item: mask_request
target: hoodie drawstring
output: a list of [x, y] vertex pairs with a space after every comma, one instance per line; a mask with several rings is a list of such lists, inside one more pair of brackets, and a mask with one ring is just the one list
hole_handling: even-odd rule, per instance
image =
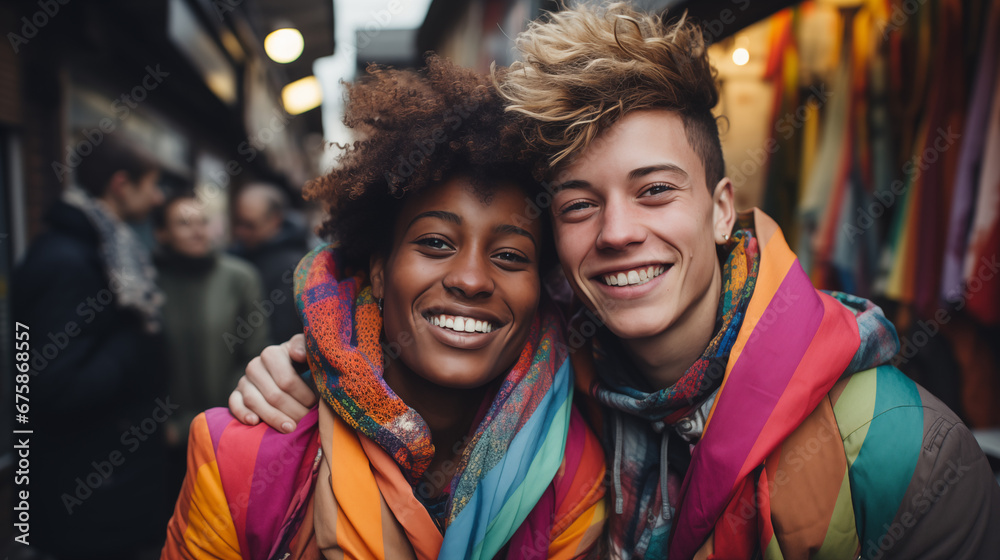
[[[657, 421], [653, 426], [653, 430], [661, 433], [660, 464], [660, 473], [659, 477], [662, 505], [661, 514], [664, 520], [671, 521], [673, 512], [669, 500], [668, 474], [669, 464], [669, 448], [671, 427]], [[623, 454], [624, 429], [620, 411], [614, 410], [611, 416], [615, 431], [615, 446], [612, 470], [616, 514], [623, 514], [624, 508], [624, 499], [621, 478], [621, 465]]]
[[664, 520], [670, 521], [672, 517], [671, 507], [669, 503], [668, 476], [668, 451], [671, 427], [665, 426], [663, 430], [662, 435], [660, 455], [660, 478], [662, 505], [662, 515]]
[[623, 427], [619, 412], [615, 411], [612, 415], [615, 426], [615, 454], [613, 464], [613, 478], [615, 497], [615, 510], [616, 514], [623, 514], [624, 499], [622, 495], [621, 472], [621, 464], [623, 449]]

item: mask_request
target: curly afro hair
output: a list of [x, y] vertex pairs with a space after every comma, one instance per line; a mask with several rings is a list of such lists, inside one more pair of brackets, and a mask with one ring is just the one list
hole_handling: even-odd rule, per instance
[[468, 177], [477, 194], [486, 202], [500, 182], [512, 182], [530, 191], [535, 187], [530, 171], [532, 164], [522, 159], [522, 137], [512, 124], [513, 115], [507, 113], [489, 78], [430, 54], [425, 68], [417, 72], [369, 65], [368, 75], [355, 84], [347, 84], [347, 104], [344, 123], [359, 135], [359, 139], [350, 145], [337, 145], [342, 151], [332, 172], [307, 184], [304, 193], [308, 199], [321, 201], [328, 206], [329, 216], [319, 228], [319, 235], [339, 243], [342, 256], [349, 265], [366, 268], [372, 254], [388, 254], [393, 240], [393, 225], [406, 200], [410, 195], [460, 174]]

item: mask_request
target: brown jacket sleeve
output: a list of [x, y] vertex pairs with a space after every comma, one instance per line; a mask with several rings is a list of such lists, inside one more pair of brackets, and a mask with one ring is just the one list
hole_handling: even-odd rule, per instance
[[1000, 558], [1000, 488], [985, 455], [970, 431], [951, 410], [920, 386], [920, 395], [924, 405], [925, 425], [923, 444], [913, 477], [887, 536], [895, 541], [880, 558], [893, 559], [936, 558], [954, 560], [972, 559], [993, 560]]

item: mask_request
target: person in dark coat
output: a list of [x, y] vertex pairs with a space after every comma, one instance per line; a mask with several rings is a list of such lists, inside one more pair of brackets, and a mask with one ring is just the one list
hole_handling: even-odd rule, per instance
[[265, 299], [275, 306], [269, 317], [270, 337], [271, 341], [282, 341], [302, 332], [302, 326], [292, 296], [292, 282], [295, 269], [302, 257], [308, 252], [307, 233], [304, 227], [295, 222], [289, 212], [287, 197], [279, 188], [268, 184], [256, 183], [244, 187], [236, 197], [234, 207], [233, 245], [231, 253], [248, 261], [255, 266], [262, 278]]
[[48, 230], [36, 239], [13, 275], [14, 316], [31, 330], [30, 418], [29, 422], [31, 454], [31, 545], [56, 558], [128, 558], [163, 540], [162, 525], [171, 513], [164, 489], [163, 425], [175, 408], [165, 389], [160, 314], [161, 297], [146, 249], [126, 222], [143, 220], [163, 198], [158, 186], [159, 171], [153, 160], [119, 138], [107, 136], [75, 167], [76, 184], [68, 186], [47, 215]]

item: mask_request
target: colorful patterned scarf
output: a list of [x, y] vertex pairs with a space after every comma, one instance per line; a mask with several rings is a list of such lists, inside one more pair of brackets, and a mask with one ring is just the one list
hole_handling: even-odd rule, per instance
[[[441, 558], [491, 558], [511, 538], [551, 482], [562, 461], [571, 410], [572, 385], [568, 358], [555, 350], [565, 347], [558, 315], [543, 308], [532, 322], [528, 340], [517, 362], [506, 377], [464, 451], [448, 489], [451, 496], [447, 509]], [[418, 485], [434, 454], [429, 429], [418, 413], [404, 403], [383, 380], [382, 319], [364, 273], [346, 274], [334, 248], [322, 245], [304, 258], [295, 274], [296, 301], [305, 327], [308, 360], [321, 396], [346, 423], [384, 449], [393, 458], [411, 486]]]

